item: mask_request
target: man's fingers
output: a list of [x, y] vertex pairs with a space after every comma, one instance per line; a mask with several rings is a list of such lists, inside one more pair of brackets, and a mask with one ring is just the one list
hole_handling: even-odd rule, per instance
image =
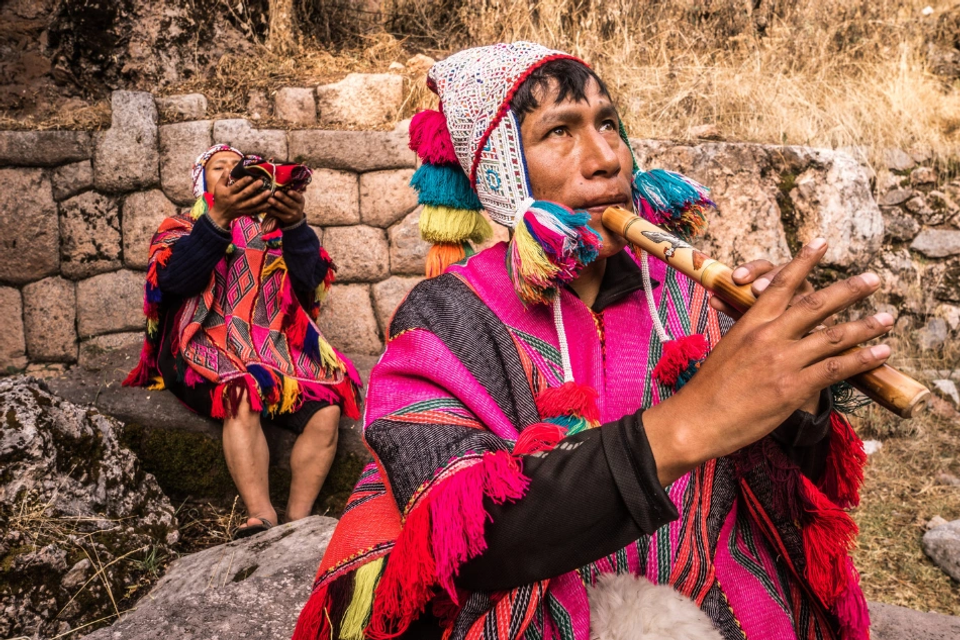
[[760, 276], [769, 272], [775, 268], [771, 261], [761, 259], [748, 262], [739, 266], [733, 271], [732, 276], [735, 283], [739, 285], [748, 284], [752, 283]]
[[803, 296], [778, 319], [787, 330], [801, 337], [821, 324], [828, 318], [852, 304], [873, 294], [880, 287], [880, 278], [871, 271], [833, 284], [826, 288]]
[[826, 249], [826, 241], [822, 238], [817, 238], [804, 246], [797, 256], [779, 270], [764, 290], [764, 295], [759, 298], [752, 310], [757, 310], [756, 315], [762, 315], [770, 318], [780, 316], [788, 306], [795, 293], [822, 257]]
[[894, 319], [889, 313], [879, 313], [853, 322], [848, 322], [817, 331], [800, 340], [794, 348], [797, 352], [797, 360], [806, 364], [817, 362], [885, 334], [893, 327]]
[[805, 368], [803, 374], [805, 383], [809, 384], [811, 389], [821, 389], [864, 372], [879, 367], [889, 358], [891, 351], [889, 345], [881, 344], [868, 347], [858, 348], [851, 352], [828, 358]]
[[274, 193], [274, 197], [270, 198], [267, 203], [269, 207], [284, 216], [295, 216], [296, 212], [293, 208], [280, 199]]
[[743, 314], [724, 302], [718, 297], [714, 295], [709, 298], [709, 305], [714, 309], [722, 313], [735, 320], [738, 320]]

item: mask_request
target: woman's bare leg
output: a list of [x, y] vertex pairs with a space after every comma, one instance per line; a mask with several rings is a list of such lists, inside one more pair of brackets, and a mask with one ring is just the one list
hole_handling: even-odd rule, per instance
[[261, 427], [259, 414], [251, 410], [245, 394], [236, 417], [225, 419], [223, 427], [223, 447], [228, 469], [247, 510], [248, 515], [247, 526], [258, 525], [261, 518], [265, 519], [274, 525], [278, 522], [276, 513], [270, 501], [268, 476], [269, 464], [269, 449]]
[[288, 522], [310, 516], [315, 501], [330, 470], [336, 451], [340, 410], [339, 406], [328, 406], [315, 413], [297, 439], [293, 448], [290, 461], [292, 476], [286, 515]]

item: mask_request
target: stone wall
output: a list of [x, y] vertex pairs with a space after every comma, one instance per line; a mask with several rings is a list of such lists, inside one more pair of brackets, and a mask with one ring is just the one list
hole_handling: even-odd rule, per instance
[[[158, 103], [149, 93], [114, 92], [112, 126], [104, 132], [52, 131], [0, 131], [0, 346], [0, 372], [62, 367], [140, 340], [142, 289], [149, 239], [162, 218], [192, 204], [190, 168], [196, 155], [216, 141], [282, 160], [302, 161], [316, 170], [306, 196], [308, 220], [339, 267], [338, 282], [321, 315], [322, 329], [336, 347], [350, 354], [378, 355], [392, 310], [422, 275], [426, 244], [419, 239], [416, 196], [407, 183], [415, 168], [415, 155], [407, 148], [405, 122], [390, 131], [260, 130], [250, 120], [190, 120], [158, 126]], [[634, 141], [640, 163], [684, 171], [710, 186], [719, 206], [704, 244], [710, 253], [731, 264], [761, 257], [781, 262], [804, 240], [823, 234], [832, 244], [825, 261], [826, 279], [869, 267], [879, 270], [886, 280], [880, 302], [911, 327], [919, 329], [926, 344], [935, 348], [960, 328], [960, 237], [957, 201], [960, 183], [942, 183], [927, 161], [898, 151], [876, 174], [844, 152], [723, 142], [688, 145], [654, 141]], [[289, 100], [304, 100], [297, 92], [278, 93], [276, 107]], [[324, 94], [320, 101], [328, 112], [337, 99]], [[180, 112], [203, 118], [203, 106]], [[165, 98], [160, 105], [169, 110], [179, 103]]]

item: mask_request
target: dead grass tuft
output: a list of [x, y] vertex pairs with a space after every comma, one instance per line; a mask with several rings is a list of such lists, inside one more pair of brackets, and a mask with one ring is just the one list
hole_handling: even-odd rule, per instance
[[[921, 548], [924, 525], [936, 514], [950, 520], [960, 519], [960, 487], [937, 483], [938, 476], [945, 473], [960, 477], [960, 415], [941, 400], [937, 410], [928, 410], [913, 420], [904, 421], [875, 406], [868, 407], [853, 422], [863, 439], [880, 439], [883, 449], [870, 456], [860, 506], [853, 514], [861, 530], [854, 559], [861, 572], [863, 588], [868, 599], [928, 611], [960, 615], [960, 587], [926, 557]], [[894, 352], [892, 364], [923, 378], [923, 371], [960, 369], [960, 346], [951, 343], [940, 353], [923, 352], [905, 335], [897, 336], [899, 348]]]

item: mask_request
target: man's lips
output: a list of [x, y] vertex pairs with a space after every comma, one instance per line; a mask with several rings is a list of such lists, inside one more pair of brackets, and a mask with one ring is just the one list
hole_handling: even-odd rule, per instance
[[624, 199], [620, 200], [612, 200], [610, 201], [592, 205], [585, 207], [581, 207], [581, 209], [585, 210], [592, 214], [602, 214], [607, 208], [614, 207], [620, 207], [629, 210], [631, 207], [628, 200]]

